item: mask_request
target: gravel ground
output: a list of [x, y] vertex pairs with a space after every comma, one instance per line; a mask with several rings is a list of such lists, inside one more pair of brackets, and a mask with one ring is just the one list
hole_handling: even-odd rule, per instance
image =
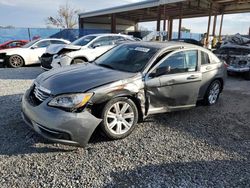
[[239, 78], [229, 78], [224, 92], [217, 105], [211, 107], [199, 106], [191, 110], [154, 116], [149, 118], [143, 123], [139, 124], [137, 128], [128, 138], [117, 141], [109, 141], [101, 137], [95, 140], [84, 149], [75, 147], [52, 143], [40, 137], [26, 126], [22, 120], [20, 113], [20, 103], [23, 92], [31, 85], [34, 78], [43, 71], [38, 67], [28, 67], [19, 69], [0, 69], [0, 183], [1, 187], [144, 187], [250, 187], [250, 83]]

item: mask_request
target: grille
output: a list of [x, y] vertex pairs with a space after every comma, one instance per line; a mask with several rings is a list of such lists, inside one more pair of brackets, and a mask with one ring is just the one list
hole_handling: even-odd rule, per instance
[[36, 83], [33, 91], [34, 96], [41, 102], [45, 101], [50, 95], [50, 91], [42, 87], [37, 85]]
[[49, 69], [50, 69], [52, 68], [51, 64], [53, 60], [53, 55], [47, 54], [46, 54], [42, 56], [40, 60], [41, 60], [41, 63], [42, 67]]

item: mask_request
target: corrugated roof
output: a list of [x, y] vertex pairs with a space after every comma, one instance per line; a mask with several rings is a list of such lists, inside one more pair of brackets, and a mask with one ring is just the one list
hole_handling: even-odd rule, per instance
[[80, 18], [84, 18], [97, 16], [109, 14], [130, 11], [134, 10], [147, 8], [154, 7], [158, 6], [162, 4], [167, 4], [179, 2], [186, 1], [184, 0], [146, 0], [146, 1], [124, 5], [100, 10], [83, 13], [81, 13], [79, 14]]

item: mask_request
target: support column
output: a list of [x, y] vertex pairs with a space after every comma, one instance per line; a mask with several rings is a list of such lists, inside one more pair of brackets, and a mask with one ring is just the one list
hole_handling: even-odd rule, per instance
[[221, 19], [219, 33], [219, 40], [218, 38], [219, 42], [221, 42], [221, 38], [222, 28], [224, 15], [224, 11], [221, 15]]
[[210, 2], [210, 7], [208, 21], [207, 34], [205, 42], [205, 46], [208, 47], [209, 39], [210, 28], [211, 18], [212, 9], [212, 5]]
[[170, 18], [168, 20], [168, 40], [172, 40], [172, 34], [173, 24], [173, 20], [174, 19]]
[[116, 16], [117, 15], [113, 14], [111, 16], [111, 33], [116, 33]]
[[182, 3], [180, 3], [180, 10], [179, 15], [180, 13], [179, 20], [179, 24], [178, 35], [178, 39], [182, 38], [181, 37], [181, 33], [182, 21], [182, 13], [183, 15], [182, 7]]
[[213, 37], [215, 37], [216, 29], [217, 15], [214, 15], [213, 29], [212, 33]]
[[[160, 25], [161, 19], [161, 6], [159, 5], [157, 9], [157, 24], [156, 29], [157, 33], [160, 32], [160, 27], [161, 23]], [[158, 42], [160, 38], [160, 36], [157, 36], [156, 39]]]
[[163, 31], [166, 31], [166, 5], [164, 5], [164, 14], [163, 27]]
[[84, 29], [84, 19], [82, 17], [81, 19], [79, 15], [78, 23], [79, 25], [79, 29]]

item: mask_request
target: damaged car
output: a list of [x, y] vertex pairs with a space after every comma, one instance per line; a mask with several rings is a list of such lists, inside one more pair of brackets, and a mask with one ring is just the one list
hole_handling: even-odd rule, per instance
[[75, 65], [49, 71], [39, 75], [30, 88], [25, 94], [22, 99], [22, 116], [25, 122], [38, 133], [49, 140], [66, 144], [71, 144], [85, 146], [94, 132], [99, 127], [110, 139], [120, 139], [126, 137], [135, 129], [137, 122], [142, 121], [149, 115], [189, 109], [196, 106], [197, 100], [202, 100], [208, 105], [214, 105], [218, 100], [224, 85], [224, 79], [226, 72], [225, 65], [211, 52], [201, 47], [194, 45], [176, 42], [160, 43], [140, 42], [120, 44], [98, 58], [92, 63]]
[[93, 34], [91, 35], [87, 35], [83, 37], [76, 40], [68, 45], [53, 45], [48, 48], [45, 54], [42, 55], [41, 60], [41, 65], [43, 69], [48, 70], [52, 68], [60, 68], [60, 67], [92, 61], [118, 44], [118, 43], [128, 41], [136, 41], [132, 36], [119, 34]]
[[243, 75], [245, 79], [250, 80], [250, 39], [240, 36], [242, 35], [237, 34], [237, 35], [231, 37], [223, 42], [220, 48], [214, 51], [213, 51], [220, 59], [225, 61], [228, 65], [227, 70], [229, 75], [230, 74], [235, 73], [239, 73]]

